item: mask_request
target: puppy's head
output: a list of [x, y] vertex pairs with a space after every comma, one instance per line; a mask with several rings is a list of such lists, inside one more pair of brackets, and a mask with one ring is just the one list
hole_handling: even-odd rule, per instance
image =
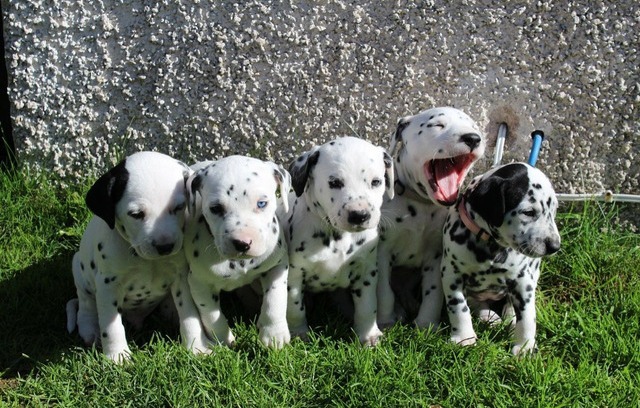
[[139, 152], [128, 157], [99, 178], [90, 189], [86, 197], [86, 203], [89, 209], [112, 229], [116, 228], [122, 237], [127, 241], [140, 257], [147, 259], [153, 259], [177, 253], [182, 247], [184, 219], [184, 213], [186, 202], [185, 183], [191, 172], [186, 165], [164, 154], [153, 152]]
[[195, 208], [200, 204], [200, 208], [212, 234], [218, 251], [227, 259], [241, 259], [259, 257], [273, 250], [279, 238], [280, 228], [276, 215], [278, 201], [283, 207], [284, 213], [288, 211], [287, 197], [291, 186], [290, 176], [286, 170], [274, 163], [243, 156], [230, 156], [214, 162], [196, 172], [187, 183], [189, 194], [190, 207]]
[[297, 196], [306, 195], [307, 202], [314, 212], [331, 224], [333, 228], [345, 231], [354, 232], [377, 227], [380, 219], [380, 209], [385, 191], [393, 198], [393, 162], [389, 154], [383, 149], [364, 140], [352, 137], [344, 137], [314, 148], [297, 158], [290, 166], [293, 182], [293, 187]]
[[417, 192], [428, 196], [434, 202], [448, 207], [455, 203], [461, 186], [468, 172], [476, 161], [484, 154], [485, 140], [475, 122], [467, 115], [461, 111], [450, 107], [441, 107], [427, 110], [413, 116], [408, 116], [399, 120], [395, 134], [391, 138], [390, 150], [396, 158], [396, 170], [400, 181], [410, 186]]
[[475, 178], [472, 182], [465, 196], [475, 222], [488, 231], [503, 246], [512, 248], [530, 257], [538, 257], [555, 253], [560, 247], [560, 237], [555, 221], [555, 217], [558, 204], [554, 190], [548, 178], [538, 169], [523, 163], [514, 163], [501, 166]]

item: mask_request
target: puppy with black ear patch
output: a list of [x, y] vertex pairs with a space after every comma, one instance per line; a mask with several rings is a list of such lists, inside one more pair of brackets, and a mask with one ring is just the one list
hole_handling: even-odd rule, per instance
[[290, 335], [286, 319], [288, 258], [285, 237], [275, 212], [280, 208], [284, 215], [288, 210], [288, 195], [291, 185], [289, 173], [279, 165], [244, 156], [231, 156], [212, 162], [195, 164], [192, 168], [199, 168], [187, 182], [193, 216], [188, 222], [185, 235], [185, 249], [190, 268], [189, 285], [204, 326], [213, 344], [233, 344], [235, 338], [220, 307], [220, 291], [230, 291], [258, 281], [261, 285], [263, 297], [261, 311], [258, 319], [259, 339], [266, 345], [279, 348], [290, 342]]
[[344, 137], [314, 148], [300, 156], [290, 167], [295, 194], [290, 195], [291, 214], [288, 218], [286, 232], [289, 245], [289, 258], [290, 262], [287, 318], [292, 334], [304, 336], [308, 330], [303, 299], [304, 291], [320, 292], [334, 290], [338, 288], [350, 288], [354, 304], [354, 327], [361, 343], [374, 347], [382, 334], [376, 323], [376, 302], [377, 272], [376, 257], [380, 211], [385, 190], [389, 196], [393, 197], [393, 166], [392, 159], [385, 150], [361, 139], [350, 137]]
[[555, 221], [558, 202], [552, 185], [543, 172], [524, 163], [514, 163], [501, 166], [475, 178], [456, 205], [450, 209], [444, 228], [444, 253], [441, 266], [443, 289], [451, 327], [451, 340], [462, 345], [470, 345], [476, 343], [476, 335], [472, 325], [471, 312], [475, 312], [482, 319], [491, 323], [499, 322], [501, 318], [493, 312], [491, 307], [494, 302], [506, 299], [506, 317], [515, 319], [513, 354], [527, 353], [535, 350], [536, 319], [535, 294], [540, 272], [541, 257], [555, 253], [560, 247], [560, 237]]
[[187, 280], [188, 267], [182, 248], [186, 201], [185, 183], [191, 172], [186, 165], [166, 155], [153, 152], [140, 152], [129, 156], [98, 179], [87, 193], [86, 204], [94, 214], [88, 225], [72, 263], [72, 269], [78, 297], [67, 303], [68, 331], [72, 332], [77, 326], [80, 335], [87, 345], [101, 344], [103, 352], [113, 361], [122, 362], [130, 358], [122, 317], [137, 326], [165, 299], [172, 296], [178, 313], [183, 344], [194, 352], [206, 352], [206, 337], [201, 327], [197, 310], [190, 295]]

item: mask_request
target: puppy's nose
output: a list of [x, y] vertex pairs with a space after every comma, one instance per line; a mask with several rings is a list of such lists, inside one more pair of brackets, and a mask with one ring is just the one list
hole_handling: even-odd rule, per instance
[[460, 136], [459, 141], [465, 144], [472, 150], [473, 150], [481, 143], [482, 139], [480, 135], [473, 133], [468, 133]]
[[167, 244], [158, 244], [160, 245], [154, 244], [154, 245], [159, 255], [166, 255], [172, 252], [173, 249], [175, 244], [173, 243], [169, 243]]
[[251, 247], [251, 245], [252, 241], [248, 242], [238, 239], [233, 239], [232, 242], [233, 245], [236, 250], [243, 253], [248, 251]]
[[556, 239], [550, 238], [545, 240], [546, 255], [547, 254], [548, 255], [552, 254], [556, 252], [560, 249], [560, 240]]
[[367, 221], [371, 218], [371, 215], [369, 211], [363, 210], [359, 210], [361, 211], [350, 211], [348, 215], [348, 222], [353, 225], [360, 225]]

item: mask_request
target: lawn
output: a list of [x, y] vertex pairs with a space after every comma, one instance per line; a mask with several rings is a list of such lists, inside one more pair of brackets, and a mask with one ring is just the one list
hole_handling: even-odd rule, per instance
[[[55, 188], [48, 176], [0, 174], [0, 406], [133, 406], [137, 407], [178, 406], [304, 407], [327, 406], [560, 407], [564, 406], [627, 407], [640, 405], [640, 235], [620, 226], [617, 217], [620, 207], [590, 203], [578, 208], [562, 207], [558, 218], [563, 240], [562, 251], [544, 261], [538, 300], [538, 353], [528, 358], [514, 358], [510, 354], [508, 329], [478, 326], [479, 342], [475, 347], [463, 348], [448, 343], [447, 327], [435, 333], [399, 325], [389, 330], [381, 344], [375, 350], [361, 347], [345, 319], [327, 307], [316, 307], [309, 318], [315, 327], [309, 342], [296, 341], [278, 352], [260, 347], [253, 322], [236, 312], [236, 347], [218, 349], [213, 356], [193, 356], [178, 345], [175, 330], [152, 318], [145, 330], [129, 336], [134, 351], [131, 364], [117, 366], [104, 359], [98, 351], [82, 347], [78, 335], [66, 333], [65, 302], [75, 295], [69, 264], [89, 215], [82, 198], [89, 185], [80, 185], [65, 189]], [[231, 301], [227, 308], [237, 311]]]

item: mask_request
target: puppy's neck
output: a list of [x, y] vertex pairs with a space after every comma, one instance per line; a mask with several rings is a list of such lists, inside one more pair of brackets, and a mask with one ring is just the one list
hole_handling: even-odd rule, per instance
[[466, 207], [466, 202], [463, 196], [459, 201], [457, 205], [457, 211], [459, 215], [462, 222], [465, 226], [477, 239], [485, 242], [489, 241], [492, 237], [489, 232], [484, 229], [477, 224], [473, 219]]

